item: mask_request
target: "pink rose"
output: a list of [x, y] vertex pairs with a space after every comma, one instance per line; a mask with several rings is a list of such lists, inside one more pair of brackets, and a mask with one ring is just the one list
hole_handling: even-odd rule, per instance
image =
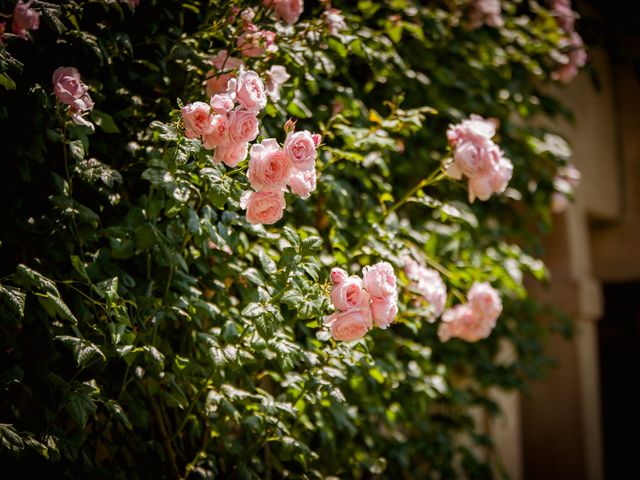
[[497, 126], [495, 121], [491, 120], [487, 120], [476, 114], [472, 114], [469, 119], [464, 120], [460, 123], [455, 125], [450, 125], [447, 131], [447, 136], [449, 141], [452, 146], [456, 146], [458, 142], [467, 141], [476, 144], [479, 146], [485, 145], [495, 135]]
[[581, 181], [582, 176], [580, 172], [574, 165], [570, 164], [564, 167], [560, 167], [558, 170], [557, 176], [567, 182], [570, 187], [574, 189], [578, 187]]
[[372, 297], [388, 297], [396, 294], [396, 277], [392, 266], [386, 262], [379, 262], [372, 266], [368, 266], [364, 267], [363, 272], [364, 285], [366, 289]]
[[228, 119], [226, 115], [212, 115], [210, 118], [211, 129], [207, 133], [202, 136], [203, 143], [203, 147], [210, 150], [216, 147], [224, 146], [229, 143], [228, 128]]
[[337, 312], [324, 318], [324, 324], [330, 326], [331, 334], [334, 339], [338, 341], [352, 341], [360, 339], [372, 328], [371, 310], [367, 307], [356, 308], [342, 312]]
[[504, 21], [501, 15], [501, 11], [500, 0], [475, 0], [470, 15], [471, 28], [477, 28], [481, 27], [483, 23], [493, 27], [500, 27], [504, 25]]
[[291, 24], [295, 23], [299, 18], [302, 13], [304, 7], [303, 0], [277, 0], [274, 5], [275, 11], [276, 19], [283, 19], [286, 23]]
[[332, 283], [335, 285], [337, 285], [343, 282], [348, 276], [347, 272], [344, 270], [340, 268], [336, 267], [332, 268], [332, 269], [330, 274]]
[[451, 337], [456, 337], [469, 342], [473, 342], [487, 337], [492, 330], [493, 326], [479, 318], [468, 304], [460, 304], [444, 312], [441, 322], [438, 329], [438, 336], [442, 342], [447, 342]]
[[185, 127], [185, 136], [188, 138], [197, 138], [205, 135], [211, 132], [214, 128], [212, 121], [210, 106], [203, 102], [194, 102], [184, 106], [181, 110], [181, 114]]
[[278, 49], [275, 43], [276, 36], [275, 32], [264, 30], [258, 30], [256, 26], [252, 24], [246, 27], [244, 32], [237, 38], [236, 45], [242, 54], [247, 57], [259, 57], [265, 54], [265, 52], [274, 52]]
[[240, 110], [235, 110], [229, 115], [227, 125], [229, 138], [231, 142], [238, 143], [253, 141], [258, 136], [259, 128], [256, 112]]
[[214, 94], [211, 98], [210, 105], [213, 111], [217, 114], [226, 114], [232, 110], [235, 104], [234, 96], [228, 93], [222, 93], [220, 94]]
[[476, 175], [470, 179], [468, 184], [469, 192], [469, 200], [472, 204], [476, 197], [484, 202], [489, 199], [493, 193], [493, 174], [490, 172], [480, 174]]
[[241, 106], [250, 111], [258, 111], [263, 109], [266, 105], [267, 100], [266, 97], [264, 84], [256, 72], [252, 71], [243, 71], [238, 75], [235, 86], [236, 99]]
[[428, 268], [409, 258], [405, 264], [405, 272], [407, 276], [411, 281], [409, 285], [410, 290], [420, 295], [423, 299], [427, 301], [433, 312], [432, 320], [442, 314], [446, 303], [447, 295], [447, 289], [439, 273], [435, 270]]
[[238, 69], [244, 65], [244, 62], [240, 59], [229, 56], [227, 50], [221, 50], [211, 61], [215, 68], [215, 70], [209, 71], [207, 75], [206, 86], [206, 93], [209, 96], [226, 91], [229, 80], [235, 78], [235, 74], [229, 72]]
[[371, 312], [373, 321], [376, 327], [386, 329], [394, 320], [398, 312], [397, 300], [394, 296], [380, 298], [374, 297], [371, 302]]
[[294, 168], [300, 171], [313, 169], [315, 166], [315, 159], [317, 155], [315, 142], [311, 132], [306, 131], [293, 132], [288, 134], [285, 140], [284, 149]]
[[23, 39], [27, 39], [27, 30], [36, 30], [39, 28], [40, 18], [40, 13], [30, 7], [32, 6], [34, 0], [31, 0], [25, 3], [19, 1], [14, 8], [12, 29], [13, 33]]
[[246, 216], [248, 222], [254, 224], [273, 224], [282, 218], [286, 205], [283, 192], [259, 192], [245, 191], [241, 197], [240, 202], [241, 208], [247, 209]]
[[576, 13], [571, 9], [571, 0], [550, 0], [549, 3], [553, 11], [553, 13], [559, 26], [566, 32], [572, 32], [574, 28]]
[[280, 90], [282, 86], [290, 77], [285, 68], [285, 67], [278, 65], [272, 65], [267, 74], [266, 86], [266, 91], [269, 97], [272, 101], [276, 102], [280, 100]]
[[567, 60], [565, 64], [551, 74], [552, 79], [559, 81], [563, 83], [567, 83], [573, 79], [578, 73], [579, 69], [585, 65], [587, 59], [587, 55], [584, 46], [583, 40], [577, 32], [572, 32], [571, 37], [568, 43], [567, 47], [569, 50], [567, 54]]
[[236, 167], [240, 162], [246, 158], [248, 151], [248, 142], [243, 143], [229, 144], [216, 147], [213, 158], [213, 162], [217, 164], [221, 162], [230, 167]]
[[486, 320], [490, 323], [495, 321], [502, 311], [502, 303], [498, 293], [488, 282], [484, 282], [480, 283], [474, 283], [468, 294], [468, 298], [469, 304], [476, 315], [481, 319]]
[[291, 164], [287, 156], [279, 146], [275, 139], [265, 139], [259, 144], [253, 144], [250, 150], [250, 157], [249, 168], [247, 174], [248, 179], [252, 186], [257, 191], [281, 191], [286, 185], [289, 180], [291, 173]]
[[88, 87], [81, 81], [79, 71], [72, 67], [59, 67], [53, 72], [52, 80], [55, 94], [59, 101], [71, 107], [71, 112], [75, 114], [89, 111], [93, 108], [94, 104], [88, 93]]
[[369, 307], [369, 294], [363, 289], [363, 280], [356, 276], [349, 276], [338, 284], [334, 285], [331, 292], [330, 297], [333, 304], [337, 310], [343, 311], [358, 307]]
[[307, 170], [305, 171], [296, 171], [291, 176], [289, 180], [289, 185], [292, 191], [303, 199], [307, 199], [316, 188], [316, 170]]
[[492, 185], [493, 193], [498, 194], [502, 193], [505, 191], [509, 181], [511, 180], [513, 173], [513, 165], [511, 161], [505, 158], [500, 158], [500, 163], [498, 164], [496, 169], [493, 173], [492, 181]]

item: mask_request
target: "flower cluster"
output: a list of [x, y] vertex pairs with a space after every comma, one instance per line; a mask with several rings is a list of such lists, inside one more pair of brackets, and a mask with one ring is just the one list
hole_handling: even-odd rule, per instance
[[332, 303], [337, 311], [333, 314], [324, 318], [324, 324], [330, 327], [332, 337], [336, 340], [343, 341], [353, 341], [361, 338], [374, 326], [385, 329], [393, 322], [398, 311], [397, 300], [396, 277], [392, 266], [386, 262], [380, 262], [372, 266], [368, 266], [363, 269], [363, 279], [355, 275], [349, 277], [347, 272], [339, 268], [333, 268], [331, 272], [331, 278], [333, 286], [330, 296]]
[[263, 0], [263, 5], [268, 8], [272, 8], [274, 11], [276, 19], [281, 19], [290, 24], [296, 23], [304, 9], [304, 0]]
[[559, 27], [568, 35], [564, 42], [564, 48], [566, 52], [566, 60], [562, 62], [562, 66], [552, 73], [552, 78], [563, 83], [567, 83], [573, 79], [577, 74], [579, 69], [586, 64], [587, 56], [582, 38], [575, 30], [575, 21], [576, 15], [571, 6], [571, 0], [548, 0]]
[[288, 185], [292, 192], [306, 199], [316, 187], [316, 180], [315, 161], [317, 154], [316, 149], [321, 141], [320, 135], [304, 131], [295, 132], [290, 131], [287, 135], [282, 149], [276, 139], [271, 138], [265, 139], [251, 147], [249, 165], [247, 176], [253, 191], [245, 191], [241, 199], [241, 207], [247, 209], [246, 217], [250, 223], [259, 224], [272, 224], [281, 219], [285, 206], [284, 193]]
[[93, 110], [94, 103], [88, 93], [89, 87], [81, 81], [81, 77], [77, 69], [73, 67], [59, 67], [53, 72], [52, 79], [54, 93], [60, 102], [69, 106], [72, 119], [76, 124], [87, 126], [93, 129], [93, 125], [81, 116]]
[[504, 21], [501, 15], [501, 9], [500, 0], [473, 0], [473, 1], [469, 15], [470, 25], [472, 29], [480, 28], [484, 23], [492, 27], [500, 27], [504, 25]]
[[185, 136], [189, 138], [198, 138], [202, 140], [204, 148], [215, 151], [213, 159], [214, 163], [224, 162], [227, 166], [234, 167], [247, 156], [249, 142], [254, 141], [259, 132], [259, 124], [257, 116], [266, 105], [267, 99], [264, 85], [258, 74], [252, 71], [241, 71], [236, 78], [231, 78], [228, 82], [226, 92], [214, 94], [211, 98], [209, 104], [202, 102], [193, 102], [183, 107], [181, 112], [185, 128]]
[[454, 337], [470, 342], [474, 342], [488, 337], [495, 326], [498, 317], [502, 311], [502, 303], [498, 293], [488, 282], [474, 284], [467, 294], [468, 303], [458, 305], [445, 311], [438, 329], [438, 335], [441, 341], [445, 342]]
[[513, 173], [513, 165], [511, 161], [504, 157], [503, 153], [492, 139], [496, 132], [496, 123], [473, 114], [469, 118], [456, 125], [450, 125], [447, 134], [449, 142], [453, 149], [454, 162], [447, 168], [447, 173], [451, 178], [460, 179], [464, 175], [468, 177], [469, 197], [471, 203], [476, 197], [483, 201], [489, 199], [492, 194], [498, 194], [504, 192]]
[[279, 49], [275, 43], [276, 37], [276, 33], [272, 31], [261, 29], [252, 21], [255, 17], [255, 11], [252, 9], [245, 9], [240, 12], [240, 16], [242, 23], [242, 32], [238, 37], [236, 41], [236, 46], [242, 55], [248, 57], [262, 57], [266, 52], [273, 53]]
[[34, 2], [30, 0], [26, 3], [21, 0], [15, 5], [13, 16], [12, 30], [14, 34], [23, 39], [28, 39], [28, 30], [37, 30], [40, 25], [40, 13], [31, 7]]
[[563, 213], [569, 206], [569, 196], [573, 195], [574, 191], [579, 185], [581, 181], [581, 173], [576, 167], [570, 164], [565, 167], [559, 168], [555, 177], [553, 180], [554, 187], [556, 190], [552, 196], [552, 200], [551, 209], [553, 213]]
[[215, 69], [210, 71], [207, 74], [206, 87], [206, 93], [210, 98], [213, 94], [226, 92], [229, 80], [236, 77], [235, 71], [243, 67], [244, 67], [244, 62], [238, 58], [230, 56], [227, 50], [222, 50], [210, 60]]
[[408, 288], [420, 297], [415, 301], [426, 301], [431, 309], [432, 313], [430, 320], [435, 322], [435, 318], [441, 315], [445, 307], [447, 296], [447, 291], [446, 286], [438, 272], [425, 266], [410, 258], [405, 261], [404, 271], [407, 277], [410, 281]]

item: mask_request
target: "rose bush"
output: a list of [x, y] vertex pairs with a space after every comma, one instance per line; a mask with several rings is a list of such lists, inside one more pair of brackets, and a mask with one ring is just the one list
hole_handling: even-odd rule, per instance
[[[528, 298], [524, 277], [546, 278], [544, 265], [536, 259], [538, 235], [549, 228], [552, 200], [575, 186], [567, 143], [532, 119], [565, 111], [546, 89], [549, 82], [568, 82], [585, 60], [568, 2], [443, 0], [429, 1], [156, 1], [20, 2], [1, 0], [0, 11], [16, 28], [0, 30], [0, 127], [4, 135], [0, 256], [0, 383], [0, 457], [4, 472], [82, 478], [493, 478], [501, 473], [490, 455], [491, 443], [471, 410], [497, 415], [489, 388], [523, 388], [549, 364], [540, 352], [548, 327], [537, 319], [548, 311]], [[517, 356], [508, 364], [495, 358], [509, 344]]]

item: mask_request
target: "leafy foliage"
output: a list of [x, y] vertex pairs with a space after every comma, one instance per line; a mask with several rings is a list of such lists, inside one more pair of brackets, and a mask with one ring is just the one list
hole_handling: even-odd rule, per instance
[[[7, 133], [3, 154], [0, 274], [1, 351], [0, 436], [2, 462], [26, 474], [45, 471], [52, 477], [149, 478], [322, 478], [333, 475], [348, 478], [491, 478], [499, 474], [481, 452], [492, 447], [471, 412], [498, 413], [488, 388], [520, 388], [548, 367], [540, 346], [548, 330], [538, 319], [547, 312], [528, 298], [524, 277], [546, 278], [536, 238], [549, 227], [553, 175], [569, 158], [553, 133], [532, 125], [535, 118], [568, 113], [545, 92], [563, 36], [550, 12], [534, 0], [503, 2], [504, 27], [471, 29], [465, 23], [468, 1], [333, 1], [343, 13], [347, 28], [330, 36], [318, 2], [306, 1], [303, 17], [293, 27], [274, 21], [259, 1], [141, 1], [139, 6], [104, 0], [37, 4], [43, 23], [28, 42], [8, 36], [0, 48], [0, 128]], [[278, 51], [246, 62], [263, 76], [271, 65], [284, 65], [291, 76], [279, 102], [269, 102], [262, 123], [262, 135], [280, 137], [287, 118], [298, 118], [298, 127], [321, 132], [318, 189], [309, 200], [292, 202], [280, 223], [265, 228], [247, 223], [238, 201], [246, 186], [246, 161], [236, 170], [211, 163], [210, 153], [183, 135], [177, 106], [203, 98], [210, 58], [222, 49], [233, 50], [241, 28], [235, 9], [256, 7], [255, 23], [277, 32]], [[403, 289], [397, 323], [355, 343], [335, 343], [321, 324], [329, 309], [329, 269], [335, 265], [354, 271], [383, 258], [401, 269], [407, 253], [421, 258], [443, 275], [449, 290], [448, 305], [457, 304], [474, 281], [490, 281], [502, 293], [505, 309], [491, 338], [477, 343], [439, 342], [434, 325]], [[464, 185], [450, 180], [418, 183], [438, 172], [447, 156], [446, 127], [472, 113], [499, 119], [499, 143], [516, 167], [507, 194], [469, 205]], [[62, 64], [79, 68], [96, 104], [90, 118], [96, 129], [72, 123], [51, 92], [51, 73]], [[515, 348], [516, 358], [505, 363], [497, 357], [505, 343]], [[15, 1], [0, 1], [0, 12], [12, 12]]]

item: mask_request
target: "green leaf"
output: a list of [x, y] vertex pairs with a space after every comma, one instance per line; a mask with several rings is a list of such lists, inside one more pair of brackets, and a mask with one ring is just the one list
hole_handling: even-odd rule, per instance
[[69, 149], [72, 160], [77, 162], [81, 162], [84, 158], [85, 154], [84, 147], [81, 140], [76, 140], [69, 142]]
[[16, 86], [15, 82], [6, 74], [1, 72], [0, 77], [0, 85], [1, 85], [7, 90], [15, 90]]
[[15, 429], [12, 424], [0, 424], [0, 443], [5, 449], [14, 454], [20, 453], [24, 448], [24, 443], [22, 439], [18, 433]]
[[120, 133], [120, 130], [110, 115], [104, 112], [94, 109], [93, 109], [90, 116], [93, 123], [102, 129], [105, 133], [109, 134]]
[[83, 367], [96, 357], [100, 357], [103, 361], [107, 361], [104, 354], [97, 345], [85, 339], [65, 335], [54, 337], [66, 346], [71, 349], [78, 366]]
[[77, 256], [75, 255], [71, 255], [70, 258], [72, 264], [74, 268], [83, 278], [87, 280], [89, 279], [87, 271], [85, 266], [81, 259]]
[[22, 264], [19, 264], [16, 270], [16, 283], [32, 290], [43, 292], [50, 292], [56, 296], [60, 295], [54, 282], [50, 280], [34, 270]]
[[24, 309], [26, 297], [26, 293], [17, 288], [11, 287], [6, 287], [0, 284], [0, 300], [5, 307], [19, 319], [24, 316]]
[[64, 301], [60, 297], [56, 296], [50, 292], [48, 292], [44, 295], [38, 293], [37, 295], [40, 302], [51, 308], [47, 309], [56, 313], [59, 318], [66, 320], [75, 325], [77, 325], [78, 321]]
[[264, 306], [258, 303], [250, 303], [241, 312], [242, 316], [251, 318], [259, 316], [264, 314], [266, 310]]

